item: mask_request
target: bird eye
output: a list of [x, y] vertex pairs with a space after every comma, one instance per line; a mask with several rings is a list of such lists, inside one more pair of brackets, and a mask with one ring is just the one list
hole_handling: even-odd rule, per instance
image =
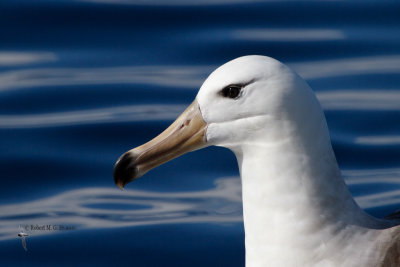
[[221, 90], [221, 95], [225, 97], [231, 98], [233, 99], [238, 97], [241, 91], [242, 87], [243, 86], [234, 85], [230, 85]]

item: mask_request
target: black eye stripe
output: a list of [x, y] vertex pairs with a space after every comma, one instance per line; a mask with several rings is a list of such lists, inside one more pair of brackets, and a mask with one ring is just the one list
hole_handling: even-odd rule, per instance
[[220, 94], [224, 97], [231, 98], [233, 99], [238, 97], [239, 96], [241, 91], [243, 87], [242, 85], [231, 85], [227, 86], [220, 91]]

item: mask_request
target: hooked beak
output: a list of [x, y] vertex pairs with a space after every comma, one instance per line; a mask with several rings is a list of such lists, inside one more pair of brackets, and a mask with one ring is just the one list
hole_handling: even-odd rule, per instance
[[150, 141], [140, 146], [130, 150], [125, 153], [119, 158], [114, 167], [114, 180], [117, 186], [121, 189], [128, 183], [140, 177], [147, 172], [152, 169], [181, 155], [207, 146], [206, 137], [206, 131], [207, 125], [202, 116], [200, 110], [197, 100], [195, 100], [165, 131]]

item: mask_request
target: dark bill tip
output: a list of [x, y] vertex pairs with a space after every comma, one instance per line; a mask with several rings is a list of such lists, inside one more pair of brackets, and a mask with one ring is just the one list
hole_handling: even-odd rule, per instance
[[130, 150], [122, 155], [117, 162], [114, 168], [114, 179], [115, 183], [119, 188], [123, 189], [126, 184], [138, 178], [154, 168], [188, 152], [196, 150], [207, 146], [206, 135], [207, 124], [203, 118], [199, 106], [196, 99], [169, 127], [156, 137], [144, 144], [140, 146]]
[[125, 152], [119, 159], [116, 163], [114, 167], [114, 181], [117, 186], [122, 190], [126, 184], [140, 177], [140, 173], [139, 169], [136, 164], [136, 158], [137, 158], [134, 154], [130, 152]]

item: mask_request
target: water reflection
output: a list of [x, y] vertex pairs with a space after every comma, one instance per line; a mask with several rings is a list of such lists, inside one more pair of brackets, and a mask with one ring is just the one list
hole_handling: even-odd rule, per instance
[[231, 34], [234, 39], [244, 40], [251, 41], [266, 41], [291, 42], [318, 41], [341, 40], [346, 39], [343, 31], [331, 29], [278, 29], [269, 28], [261, 29], [257, 29], [252, 28], [246, 29], [234, 30]]
[[213, 67], [201, 66], [136, 66], [132, 67], [115, 67], [93, 68], [42, 68], [15, 70], [4, 72], [0, 74], [0, 91], [22, 88], [29, 88], [43, 86], [56, 86], [106, 84], [146, 84], [160, 86], [169, 86], [179, 88], [193, 88], [198, 89]]
[[360, 136], [355, 139], [355, 143], [357, 144], [364, 145], [376, 146], [389, 145], [400, 145], [400, 136]]
[[[138, 105], [120, 106], [107, 108], [87, 109], [82, 110], [35, 114], [5, 115], [0, 115], [0, 128], [27, 128], [50, 127], [101, 123], [132, 122], [162, 120], [174, 120], [185, 108], [187, 104], [148, 104], [144, 105]], [[384, 90], [332, 90], [328, 91], [317, 92], [317, 96], [324, 110], [354, 110], [395, 111], [400, 110], [400, 91]], [[354, 142], [358, 144], [380, 145], [395, 144], [400, 144], [400, 139], [398, 136], [390, 137], [375, 137], [358, 137]]]
[[372, 74], [377, 74], [400, 73], [400, 55], [395, 54], [394, 55], [376, 56], [354, 57], [340, 59], [313, 61], [301, 62], [289, 64], [294, 69], [305, 79], [318, 79], [331, 77]]
[[[0, 90], [7, 90], [19, 88], [26, 88], [42, 86], [88, 85], [91, 84], [146, 84], [158, 86], [167, 86], [179, 88], [192, 88], [197, 90], [207, 76], [216, 66], [133, 66], [129, 67], [80, 68], [40, 68], [16, 70], [11, 70], [0, 74]], [[361, 74], [400, 73], [400, 55], [388, 55], [386, 56], [377, 56], [316, 61], [310, 61], [291, 63], [287, 64], [291, 66], [303, 77], [308, 80], [340, 76], [356, 75]], [[36, 56], [39, 61], [40, 56], [32, 54], [32, 59], [28, 57], [21, 61], [30, 62]], [[52, 54], [44, 54], [43, 58], [53, 58]], [[9, 59], [3, 59], [4, 63]], [[16, 65], [18, 60], [18, 56], [15, 63]]]
[[[365, 209], [375, 208], [378, 207], [382, 208], [386, 206], [393, 205], [400, 209], [400, 169], [370, 169], [368, 170], [351, 170], [343, 171], [343, 174], [346, 179], [346, 182], [350, 188], [354, 188], [362, 186], [372, 188], [373, 192], [360, 192], [360, 195], [356, 196], [355, 198], [358, 204]], [[379, 192], [380, 187], [384, 188]]]
[[324, 110], [376, 110], [374, 111], [400, 110], [400, 90], [381, 90], [377, 89], [363, 90], [358, 89], [356, 90], [346, 89], [348, 90], [338, 89], [334, 90], [316, 92], [318, 98]]
[[[114, 188], [89, 188], [66, 191], [57, 195], [33, 201], [14, 204], [1, 205], [0, 210], [2, 225], [0, 232], [0, 240], [14, 238], [19, 225], [68, 225], [75, 226], [78, 230], [89, 229], [177, 223], [225, 223], [242, 221], [241, 192], [241, 185], [239, 177], [226, 177], [215, 180], [215, 187], [207, 190], [188, 192], [158, 192], [137, 190], [133, 187], [122, 192]], [[375, 170], [347, 170], [343, 172], [346, 182], [351, 189], [361, 185], [369, 186], [390, 185], [391, 190], [385, 190], [380, 192], [356, 194], [356, 200], [362, 208], [366, 209], [396, 204], [400, 208], [400, 169], [377, 169]], [[47, 231], [35, 231], [32, 235], [38, 235], [54, 233]]]
[[2, 51], [4, 52], [0, 52], [0, 67], [12, 67], [24, 65], [35, 64], [47, 62], [53, 62], [57, 60], [57, 56], [53, 53], [49, 52], [28, 52]]
[[[216, 66], [131, 66], [129, 67], [78, 68], [27, 68], [7, 71], [0, 74], [0, 92], [21, 88], [34, 88], [40, 86], [48, 87], [102, 84], [140, 84], [172, 88], [198, 90], [206, 76], [213, 70]], [[50, 127], [81, 124], [159, 120], [173, 120], [183, 110], [185, 105], [147, 104], [149, 105], [138, 105], [88, 109], [37, 114], [0, 115], [0, 128]], [[328, 60], [299, 62], [290, 64], [301, 75], [308, 80], [359, 74], [400, 73], [400, 55], [393, 55], [389, 56], [377, 56]], [[365, 90], [358, 88], [354, 89], [350, 88], [345, 89], [335, 88], [335, 90], [317, 91], [317, 96], [325, 110], [351, 110], [398, 111], [400, 107], [400, 93], [398, 89], [382, 90], [378, 88]], [[19, 64], [43, 60], [51, 60], [57, 57], [51, 53], [15, 53], [14, 63], [9, 58], [12, 54], [4, 52], [0, 57], [0, 62], [11, 64]], [[399, 143], [398, 139], [389, 138], [381, 139], [361, 138], [355, 142], [368, 144]], [[114, 93], [110, 90], [110, 94]]]
[[[204, 191], [166, 193], [162, 192], [154, 192], [129, 189], [122, 192], [114, 188], [90, 188], [67, 191], [54, 196], [28, 202], [0, 206], [0, 218], [2, 226], [0, 230], [0, 240], [15, 238], [19, 225], [73, 225], [78, 229], [123, 227], [156, 224], [208, 222], [219, 223], [240, 222], [242, 218], [241, 197], [241, 185], [238, 177], [216, 179], [215, 187]], [[34, 231], [33, 235], [51, 234], [51, 231]]]
[[112, 108], [92, 109], [73, 111], [38, 114], [8, 115], [0, 115], [0, 128], [27, 128], [50, 127], [100, 123], [133, 122], [142, 121], [165, 120], [172, 120], [178, 116], [186, 107], [186, 105], [174, 105], [151, 104], [147, 105], [120, 106]]
[[[177, 88], [190, 88], [197, 90], [210, 72], [214, 70], [217, 66], [176, 66], [169, 65], [165, 66], [140, 66], [118, 67], [90, 68], [28, 68], [17, 70], [10, 70], [0, 74], [0, 91], [22, 88], [31, 88], [41, 86], [95, 85], [100, 84], [144, 84], [156, 86], [167, 86]], [[385, 56], [375, 56], [329, 60], [309, 61], [290, 63], [287, 64], [293, 67], [304, 79], [309, 80], [341, 76], [372, 74], [400, 73], [400, 55], [389, 55]], [[28, 56], [20, 61], [26, 63], [35, 58], [38, 60], [50, 59], [56, 56], [46, 53], [44, 54], [32, 54], [31, 60]], [[5, 57], [2, 62], [10, 64], [11, 61]], [[17, 64], [18, 58], [17, 56], [14, 63]]]

